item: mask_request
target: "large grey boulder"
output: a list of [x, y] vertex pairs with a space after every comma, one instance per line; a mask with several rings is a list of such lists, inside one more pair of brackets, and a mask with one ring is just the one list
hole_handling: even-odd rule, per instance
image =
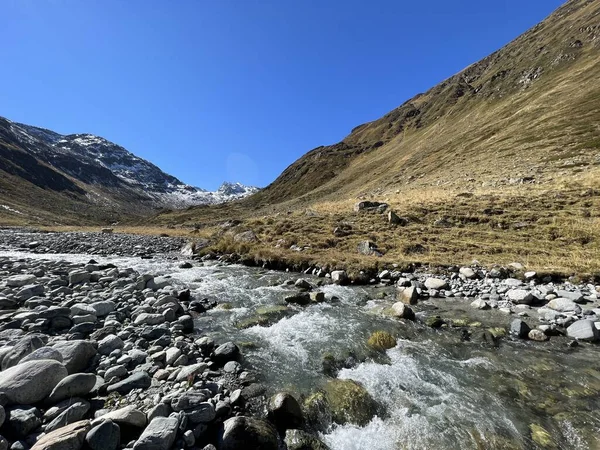
[[511, 334], [520, 338], [526, 338], [531, 330], [531, 328], [523, 321], [519, 319], [514, 319], [510, 325], [510, 332]]
[[566, 298], [556, 298], [547, 303], [546, 307], [556, 311], [567, 313], [571, 313], [580, 314], [582, 310], [580, 306], [571, 300]]
[[223, 364], [229, 361], [236, 360], [239, 355], [239, 348], [232, 342], [228, 342], [221, 345], [215, 349], [212, 358], [215, 362]]
[[25, 357], [34, 351], [44, 346], [47, 341], [47, 337], [42, 335], [33, 334], [24, 337], [15, 345], [10, 350], [2, 359], [1, 368], [5, 370], [16, 365]]
[[179, 424], [179, 419], [172, 417], [156, 417], [151, 421], [137, 441], [135, 443], [133, 447], [134, 450], [169, 450], [175, 441]]
[[46, 398], [60, 381], [68, 375], [67, 370], [64, 365], [54, 360], [38, 360], [26, 362], [10, 368], [5, 371], [0, 372], [0, 392], [4, 392], [8, 399], [9, 404], [34, 404]]
[[91, 275], [92, 274], [84, 270], [76, 270], [78, 271], [73, 271], [69, 273], [68, 278], [69, 276], [69, 283], [73, 285], [85, 282], [90, 281]]
[[599, 337], [599, 332], [595, 325], [593, 320], [585, 319], [587, 320], [580, 320], [575, 322], [567, 328], [567, 335], [572, 338], [580, 340], [593, 341], [597, 341]]
[[83, 445], [87, 433], [90, 429], [90, 424], [89, 420], [83, 420], [66, 426], [53, 431], [41, 437], [30, 450], [80, 450]]
[[344, 285], [348, 283], [348, 276], [346, 272], [342, 270], [331, 271], [331, 279], [335, 284]]
[[122, 349], [125, 345], [123, 341], [120, 337], [111, 334], [107, 336], [98, 343], [98, 352], [102, 355], [108, 355], [112, 352], [117, 349]]
[[278, 441], [277, 432], [271, 424], [263, 420], [244, 416], [238, 416], [226, 420], [223, 425], [224, 429], [220, 450], [242, 450], [247, 449], [278, 450]]
[[396, 295], [398, 300], [403, 303], [409, 305], [414, 305], [418, 303], [419, 294], [416, 287], [412, 286], [406, 287], [401, 287], [400, 285], [397, 289]]
[[391, 310], [393, 317], [400, 318], [410, 320], [415, 320], [415, 314], [413, 310], [407, 305], [402, 302], [397, 302], [392, 305]]
[[97, 353], [96, 347], [91, 342], [83, 340], [76, 340], [70, 341], [59, 342], [52, 347], [60, 352], [63, 358], [65, 366], [70, 374], [84, 371], [89, 365], [91, 360]]
[[85, 439], [87, 447], [91, 450], [115, 450], [118, 448], [120, 441], [120, 427], [115, 423], [110, 420], [106, 420], [94, 427], [89, 431]]
[[69, 375], [61, 380], [52, 391], [48, 399], [49, 402], [56, 403], [67, 398], [73, 397], [84, 396], [90, 392], [94, 387], [97, 380], [95, 374], [78, 373], [76, 374]]
[[90, 409], [90, 404], [85, 401], [79, 401], [75, 402], [63, 411], [50, 422], [46, 426], [45, 431], [49, 432], [65, 426], [72, 423], [82, 420]]
[[110, 300], [103, 301], [93, 302], [90, 306], [94, 311], [94, 315], [98, 317], [104, 317], [116, 310], [116, 303]]

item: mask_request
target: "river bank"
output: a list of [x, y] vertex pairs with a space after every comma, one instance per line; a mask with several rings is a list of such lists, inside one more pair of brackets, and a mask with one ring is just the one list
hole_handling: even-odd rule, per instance
[[[127, 369], [127, 375], [165, 363], [161, 354], [173, 346], [188, 357], [187, 365], [164, 366], [167, 373], [198, 364], [210, 365], [189, 384], [186, 379], [167, 384], [164, 389], [202, 390], [200, 383], [213, 381], [223, 386], [223, 391], [201, 403], [231, 402], [231, 394], [238, 389], [258, 400], [231, 408], [230, 413], [267, 418], [266, 399], [280, 391], [290, 392], [299, 402], [307, 429], [333, 448], [427, 448], [433, 445], [443, 448], [477, 448], [487, 442], [486, 448], [550, 448], [579, 440], [579, 449], [591, 445], [598, 423], [595, 413], [599, 377], [596, 345], [568, 337], [567, 326], [584, 317], [593, 322], [595, 286], [555, 284], [548, 296], [564, 291], [576, 293], [579, 311], [558, 312], [549, 322], [541, 317], [539, 304], [551, 301], [547, 298], [537, 299], [539, 287], [551, 284], [531, 279], [518, 285], [509, 278], [471, 277], [465, 270], [442, 275], [403, 273], [399, 276], [383, 274], [373, 285], [355, 286], [335, 284], [331, 278], [278, 272], [183, 259], [174, 253], [157, 253], [149, 260], [146, 255], [95, 257], [99, 266], [114, 264], [119, 272], [131, 267], [138, 274], [123, 278], [133, 285], [140, 276], [154, 274], [158, 289], [151, 284], [127, 300], [130, 310], [116, 331], [128, 352], [148, 352], [146, 363]], [[38, 236], [22, 235], [22, 245], [3, 244], [3, 265], [24, 273], [45, 265], [45, 276], [68, 277], [73, 270], [85, 269], [91, 254], [32, 253], [29, 244]], [[175, 321], [144, 327], [169, 329], [174, 342], [159, 350], [150, 341], [147, 348], [139, 347], [138, 314], [162, 314], [159, 298], [163, 295], [175, 297], [183, 310]], [[218, 344], [232, 341], [240, 351], [234, 377], [197, 343], [205, 338]], [[150, 371], [151, 387], [134, 389], [109, 407], [131, 405], [148, 416], [150, 399], [171, 398], [156, 386]], [[365, 416], [343, 417], [332, 415], [338, 391], [343, 388], [344, 398], [353, 395]], [[521, 320], [550, 338], [549, 342], [524, 339], [510, 333], [513, 320]], [[42, 332], [52, 341], [71, 337], [68, 331], [37, 329], [34, 320], [18, 328], [27, 335]], [[89, 280], [66, 287], [82, 298], [95, 299], [92, 279], [93, 269]], [[392, 348], [372, 348], [370, 336], [384, 332], [394, 337]], [[509, 291], [524, 290], [536, 300], [530, 305], [505, 300]], [[50, 290], [43, 293], [47, 301], [21, 306], [32, 311], [46, 311], [49, 299], [57, 300]], [[177, 322], [187, 314], [193, 315], [194, 333], [183, 333]], [[209, 426], [217, 436], [212, 444], [221, 445], [222, 421], [228, 416], [220, 416]], [[397, 300], [415, 313], [415, 320], [397, 318]], [[122, 355], [108, 353], [98, 361], [114, 365]], [[107, 327], [106, 318], [100, 318], [91, 334]], [[122, 299], [109, 319], [109, 327], [121, 307]], [[183, 440], [184, 429], [176, 433], [179, 444], [188, 445]], [[191, 291], [189, 300], [178, 299], [180, 292]], [[134, 439], [120, 446], [134, 446]], [[123, 328], [133, 335], [124, 338]], [[106, 286], [100, 285], [97, 292], [104, 292]]]

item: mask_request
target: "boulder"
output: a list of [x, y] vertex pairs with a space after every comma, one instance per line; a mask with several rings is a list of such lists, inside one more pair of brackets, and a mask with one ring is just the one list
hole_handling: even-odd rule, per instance
[[36, 276], [29, 274], [24, 274], [20, 275], [16, 275], [8, 277], [6, 281], [6, 286], [11, 287], [22, 287], [29, 284], [33, 284], [36, 280]]
[[300, 406], [297, 401], [292, 395], [283, 392], [274, 395], [270, 399], [267, 406], [269, 420], [275, 425], [278, 430], [285, 430], [293, 428], [298, 428], [302, 427], [304, 420]]
[[77, 401], [64, 410], [49, 423], [45, 426], [45, 431], [49, 432], [65, 426], [72, 423], [82, 420], [88, 412], [90, 408], [90, 404], [85, 401]]
[[85, 439], [87, 447], [91, 450], [115, 450], [118, 448], [120, 441], [120, 427], [115, 423], [110, 420], [106, 420], [91, 429], [87, 434]]
[[83, 420], [58, 429], [43, 436], [31, 447], [31, 450], [79, 450], [83, 445], [87, 433], [90, 429], [90, 424], [89, 420]]
[[98, 344], [98, 352], [102, 355], [108, 355], [117, 349], [122, 349], [125, 345], [123, 341], [120, 337], [111, 334], [102, 339]]
[[531, 328], [523, 321], [519, 319], [514, 319], [510, 325], [510, 332], [511, 334], [520, 338], [526, 338], [531, 330]]
[[228, 342], [221, 345], [214, 350], [212, 358], [215, 362], [223, 364], [229, 361], [236, 360], [239, 355], [239, 348], [232, 342]]
[[76, 374], [68, 375], [60, 381], [52, 391], [48, 399], [49, 402], [56, 403], [65, 399], [73, 397], [86, 396], [94, 387], [97, 380], [95, 374], [78, 373]]
[[317, 436], [310, 434], [305, 431], [297, 429], [287, 429], [284, 440], [288, 450], [330, 450]]
[[398, 287], [396, 292], [398, 300], [403, 303], [409, 305], [414, 305], [418, 303], [419, 293], [418, 295], [417, 288], [413, 286], [407, 287]]
[[243, 450], [247, 449], [278, 450], [278, 439], [277, 432], [273, 426], [267, 422], [256, 418], [243, 416], [238, 416], [226, 420], [223, 425], [223, 434], [221, 443], [219, 450]]
[[60, 342], [54, 345], [53, 348], [61, 353], [67, 371], [71, 374], [84, 371], [89, 365], [91, 359], [98, 353], [95, 347], [91, 342], [83, 340], [75, 340], [73, 341], [68, 341]]
[[336, 270], [331, 272], [331, 278], [332, 280], [335, 284], [344, 285], [348, 283], [348, 276], [346, 272], [342, 270]]
[[461, 267], [459, 270], [460, 275], [467, 279], [472, 279], [477, 277], [477, 274], [472, 268], [468, 267]]
[[572, 338], [579, 340], [592, 341], [598, 340], [599, 336], [599, 332], [595, 325], [593, 320], [585, 319], [587, 320], [579, 320], [575, 322], [567, 328], [567, 335]]
[[550, 301], [549, 301], [546, 307], [559, 312], [568, 313], [580, 314], [582, 310], [580, 306], [571, 300], [566, 298], [556, 298]]
[[509, 300], [517, 304], [524, 304], [529, 305], [533, 303], [534, 297], [532, 292], [527, 290], [521, 289], [511, 289], [506, 294]]
[[0, 392], [4, 392], [8, 400], [9, 404], [34, 404], [46, 398], [60, 381], [68, 375], [67, 370], [64, 365], [54, 360], [37, 360], [23, 363], [0, 372]]
[[72, 286], [73, 285], [90, 281], [91, 275], [91, 273], [84, 270], [77, 270], [69, 273], [68, 278], [69, 276], [69, 282]]
[[33, 334], [24, 337], [3, 356], [1, 364], [1, 369], [4, 370], [17, 365], [23, 358], [45, 345], [47, 341], [47, 337], [41, 335]]
[[392, 309], [392, 315], [395, 317], [410, 320], [415, 320], [415, 314], [413, 310], [407, 305], [402, 302], [397, 302], [392, 305], [391, 311]]
[[377, 412], [377, 405], [370, 395], [363, 386], [352, 380], [333, 379], [328, 382], [325, 387], [324, 394], [326, 402], [331, 413], [332, 420], [337, 423], [342, 425], [348, 423], [363, 426], [367, 425]]
[[302, 305], [306, 305], [310, 303], [311, 302], [311, 298], [309, 293], [298, 293], [296, 294], [290, 295], [285, 297], [284, 300], [287, 303]]
[[358, 253], [368, 256], [377, 256], [379, 257], [383, 255], [374, 242], [367, 240], [360, 242], [357, 247]]
[[172, 417], [156, 417], [151, 421], [137, 441], [135, 443], [133, 447], [134, 450], [169, 450], [175, 441], [179, 425], [179, 419]]
[[7, 433], [7, 436], [19, 439], [25, 438], [39, 427], [42, 423], [42, 414], [38, 409], [32, 406], [22, 405], [6, 408], [6, 420], [3, 431]]
[[362, 211], [367, 212], [374, 212], [383, 213], [387, 208], [389, 204], [381, 202], [373, 201], [363, 201], [357, 202], [354, 206], [354, 212], [360, 212]]
[[430, 290], [445, 290], [449, 288], [447, 281], [437, 278], [431, 278], [431, 277], [426, 279], [424, 284], [427, 289]]

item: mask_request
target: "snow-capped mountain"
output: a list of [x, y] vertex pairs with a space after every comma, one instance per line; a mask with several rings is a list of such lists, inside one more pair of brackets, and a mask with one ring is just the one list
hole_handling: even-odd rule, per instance
[[46, 163], [66, 174], [86, 184], [114, 188], [125, 186], [158, 206], [178, 208], [204, 204], [214, 204], [239, 199], [258, 191], [258, 188], [245, 186], [238, 183], [225, 183], [215, 192], [185, 184], [175, 177], [164, 172], [154, 164], [136, 156], [124, 148], [101, 137], [90, 134], [79, 134], [63, 135], [41, 128], [7, 121], [12, 133], [24, 148]]

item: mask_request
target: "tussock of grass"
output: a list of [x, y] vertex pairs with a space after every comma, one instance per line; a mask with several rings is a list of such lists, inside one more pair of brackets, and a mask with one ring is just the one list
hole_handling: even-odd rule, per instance
[[389, 333], [384, 331], [376, 331], [369, 337], [368, 341], [368, 345], [372, 348], [378, 351], [384, 351], [392, 348], [396, 346], [397, 342], [395, 338]]

